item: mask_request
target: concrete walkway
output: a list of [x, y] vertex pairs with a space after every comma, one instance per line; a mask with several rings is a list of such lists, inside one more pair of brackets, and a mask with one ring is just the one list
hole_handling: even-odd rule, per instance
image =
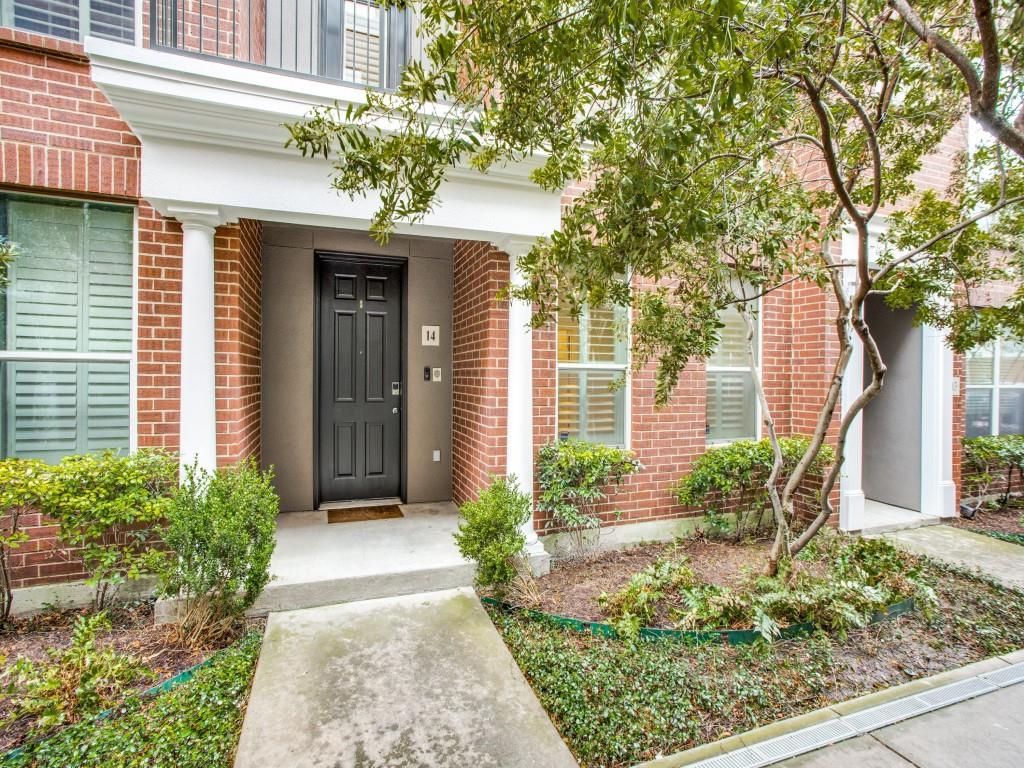
[[504, 767], [571, 768], [577, 766], [471, 589], [451, 590], [270, 614], [239, 746], [235, 768], [329, 767], [334, 768]]
[[[912, 552], [975, 569], [1008, 586], [1024, 590], [1024, 546], [1015, 544], [950, 526], [941, 525], [886, 533], [885, 537]], [[1024, 765], [1024, 757], [1019, 764]]]
[[902, 722], [778, 764], [787, 768], [965, 768], [969, 766], [981, 766], [985, 768], [1020, 768], [1024, 763], [1024, 685], [1016, 685]]

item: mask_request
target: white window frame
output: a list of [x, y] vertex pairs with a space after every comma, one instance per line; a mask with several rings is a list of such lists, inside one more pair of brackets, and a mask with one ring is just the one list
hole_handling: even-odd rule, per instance
[[[138, 316], [139, 298], [138, 294], [139, 248], [138, 206], [122, 205], [132, 210], [132, 239], [131, 310], [132, 314], [131, 331], [131, 352], [124, 353], [63, 352], [0, 350], [0, 362], [127, 362], [129, 369], [129, 452], [134, 453], [138, 448]], [[68, 196], [24, 195], [16, 192], [17, 196], [30, 197], [41, 203], [49, 201], [66, 201], [78, 204], [89, 203], [93, 201]]]
[[[632, 313], [631, 308], [627, 308], [625, 315], [626, 324], [624, 341], [626, 354], [624, 363], [563, 363], [558, 360], [558, 327], [557, 316], [555, 322], [555, 362], [554, 385], [555, 392], [554, 423], [554, 439], [560, 440], [559, 424], [560, 402], [558, 381], [560, 370], [601, 370], [621, 372], [625, 380], [621, 390], [623, 394], [623, 444], [604, 444], [617, 448], [629, 450], [631, 444], [632, 376], [631, 335]], [[580, 324], [581, 348], [584, 324]]]
[[[91, 0], [78, 0], [78, 36], [73, 40], [64, 37], [52, 36], [56, 39], [67, 40], [83, 44], [90, 35], [91, 23]], [[143, 24], [144, 0], [134, 0], [132, 4], [134, 16], [132, 24], [132, 28], [135, 39], [131, 44], [141, 45]], [[14, 8], [16, 0], [0, 0], [0, 27], [19, 28], [15, 27], [15, 13]], [[35, 32], [31, 34], [40, 34]]]
[[[756, 299], [754, 311], [757, 339], [755, 362], [753, 369], [749, 366], [724, 366], [705, 363], [705, 373], [722, 372], [755, 372], [758, 378], [763, 382], [762, 374], [763, 368], [763, 296]], [[762, 425], [763, 417], [760, 399], [757, 394], [755, 384], [754, 399], [755, 428], [753, 437], [730, 438], [715, 440], [709, 438], [708, 404], [705, 400], [705, 442], [707, 447], [715, 447], [728, 445], [741, 440], [760, 440], [762, 436]], [[705, 383], [705, 395], [707, 390]]]
[[[1000, 429], [999, 409], [1001, 398], [1001, 391], [1005, 389], [1014, 390], [1024, 390], [1024, 382], [1016, 384], [1004, 384], [1000, 383], [1002, 347], [1003, 338], [998, 338], [991, 342], [993, 350], [992, 365], [992, 384], [966, 384], [966, 390], [989, 390], [991, 394], [989, 414], [991, 429], [988, 435], [997, 436], [1001, 434]], [[964, 416], [966, 421], [966, 399], [965, 397]], [[966, 437], [966, 422], [964, 428]]]

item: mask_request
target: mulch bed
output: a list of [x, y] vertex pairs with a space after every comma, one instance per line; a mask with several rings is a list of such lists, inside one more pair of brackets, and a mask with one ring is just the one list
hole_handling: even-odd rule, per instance
[[[695, 537], [676, 544], [666, 543], [646, 544], [627, 549], [608, 551], [586, 559], [555, 562], [550, 573], [536, 581], [541, 601], [534, 607], [543, 612], [591, 621], [601, 621], [605, 619], [598, 600], [602, 593], [612, 594], [626, 585], [630, 578], [670, 550], [679, 555], [685, 555], [694, 571], [704, 582], [724, 587], [734, 587], [749, 574], [764, 571], [769, 542], [765, 540], [736, 543], [728, 541]], [[797, 569], [814, 567], [799, 560], [795, 565]], [[661, 622], [657, 624], [670, 627], [671, 623]]]
[[[145, 690], [205, 660], [219, 648], [192, 650], [174, 642], [169, 625], [153, 625], [153, 605], [147, 602], [113, 606], [108, 612], [112, 629], [98, 634], [98, 646], [111, 646], [120, 652], [133, 655], [156, 676], [126, 691], [125, 697]], [[32, 616], [12, 619], [9, 624], [0, 628], [0, 670], [22, 656], [37, 661], [46, 661], [48, 648], [64, 649], [70, 646], [74, 625], [77, 618], [88, 613], [83, 609], [58, 609]], [[19, 745], [28, 734], [30, 723], [26, 717], [0, 729], [0, 755]], [[10, 716], [13, 708], [8, 699], [0, 697], [0, 724]], [[249, 621], [248, 625], [263, 624], [263, 619]]]
[[973, 519], [958, 517], [951, 522], [952, 525], [970, 530], [1020, 535], [1024, 535], [1024, 525], [1022, 521], [1024, 517], [1024, 497], [1012, 497], [1009, 504], [1003, 509], [994, 502], [988, 505], [983, 505], [976, 513]]
[[[1024, 593], [1005, 589], [961, 570], [925, 560], [923, 578], [935, 587], [938, 605], [930, 615], [919, 611], [846, 633], [825, 633], [764, 646], [695, 646], [665, 641], [634, 645], [561, 628], [516, 612], [490, 611], [521, 668], [582, 767], [625, 766], [702, 744], [821, 707], [1024, 647]], [[590, 561], [559, 565], [541, 581], [542, 610], [585, 618], [601, 618], [596, 595], [622, 587], [632, 574], [654, 560], [667, 545], [648, 545], [630, 550], [603, 554]], [[698, 571], [722, 585], [723, 574], [744, 567], [763, 568], [763, 543], [741, 546], [700, 540], [683, 546]]]

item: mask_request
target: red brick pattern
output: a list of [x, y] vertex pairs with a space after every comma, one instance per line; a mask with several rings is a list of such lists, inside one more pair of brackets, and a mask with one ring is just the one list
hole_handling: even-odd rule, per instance
[[261, 225], [259, 221], [243, 220], [237, 225], [218, 228], [215, 240], [215, 267], [216, 295], [215, 302], [218, 438], [218, 464], [223, 465], [233, 464], [251, 457], [258, 459], [260, 450], [261, 300]]
[[58, 527], [51, 520], [36, 512], [28, 512], [20, 516], [19, 527], [31, 537], [10, 554], [12, 587], [16, 588], [84, 579], [87, 575], [81, 560], [63, 546], [57, 538]]
[[0, 27], [0, 146], [2, 153], [0, 183], [16, 187], [88, 194], [116, 198], [136, 198], [138, 194], [140, 145], [118, 114], [93, 83], [80, 45]]
[[179, 443], [180, 396], [182, 234], [179, 222], [162, 217], [144, 201], [140, 201], [138, 215], [138, 239], [139, 261], [137, 318], [137, 419], [138, 443], [140, 447], [177, 450]]
[[487, 243], [470, 241], [456, 241], [453, 251], [454, 290], [453, 295], [453, 383], [452, 446], [453, 499], [457, 504], [474, 497], [487, 483], [490, 475], [504, 473], [506, 464], [506, 437], [508, 308], [506, 304], [496, 301], [497, 294], [509, 279], [508, 257]]

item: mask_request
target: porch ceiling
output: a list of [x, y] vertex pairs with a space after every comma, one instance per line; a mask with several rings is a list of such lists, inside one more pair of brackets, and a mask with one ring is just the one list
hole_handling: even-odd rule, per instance
[[[251, 218], [288, 223], [366, 230], [378, 203], [375, 195], [349, 200], [329, 188], [329, 161], [305, 157], [283, 145], [288, 137], [284, 124], [299, 119], [316, 105], [359, 103], [365, 97], [362, 89], [226, 63], [90, 38], [85, 45], [92, 64], [93, 79], [140, 139], [143, 154], [141, 196], [165, 215], [174, 215], [174, 209], [208, 208], [223, 221]], [[529, 173], [541, 160], [531, 159], [483, 175], [467, 168], [455, 169], [441, 189], [436, 207], [420, 224], [399, 226], [400, 233], [459, 239], [496, 241], [507, 238], [537, 238], [558, 228], [560, 217], [560, 195], [539, 189], [529, 179]]]

